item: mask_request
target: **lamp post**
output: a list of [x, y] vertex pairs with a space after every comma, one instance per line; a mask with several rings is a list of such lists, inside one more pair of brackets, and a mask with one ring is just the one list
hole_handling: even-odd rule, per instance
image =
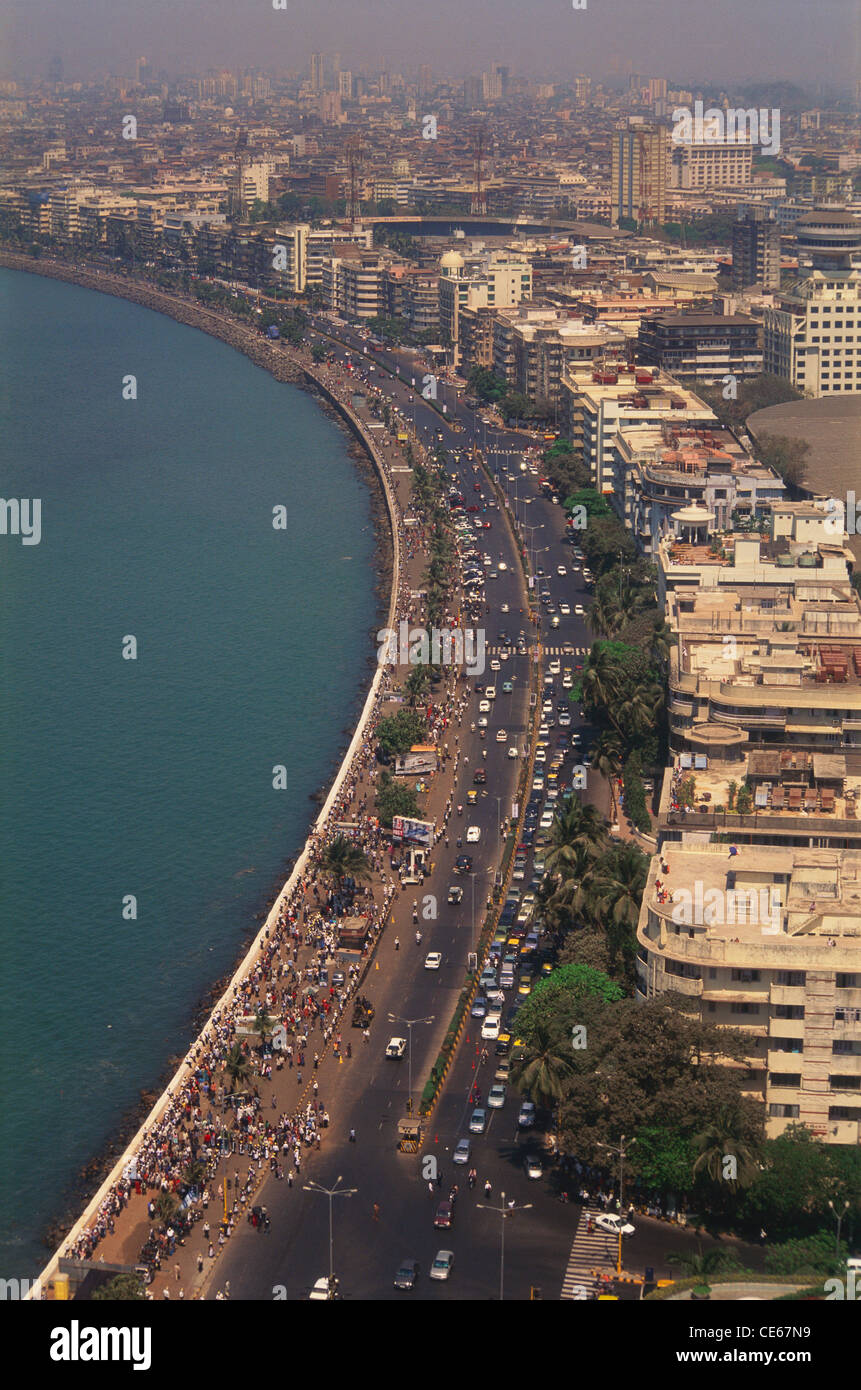
[[341, 1189], [339, 1185], [343, 1180], [340, 1175], [332, 1188], [328, 1189], [313, 1181], [302, 1186], [304, 1191], [327, 1196], [329, 1200], [329, 1275], [328, 1286], [330, 1299], [334, 1298], [333, 1230], [333, 1200], [336, 1196], [343, 1197], [349, 1197], [356, 1194], [357, 1189]]
[[404, 1024], [408, 1031], [408, 1086], [407, 1113], [412, 1114], [412, 1081], [411, 1058], [411, 1045], [412, 1027], [416, 1024], [428, 1024], [434, 1021], [434, 1016], [412, 1019], [407, 1019], [388, 1013], [389, 1022], [398, 1022]]
[[506, 1206], [504, 1191], [500, 1193], [500, 1206], [496, 1207], [485, 1203], [476, 1203], [477, 1209], [482, 1209], [494, 1212], [501, 1216], [501, 1244], [500, 1267], [500, 1279], [499, 1296], [500, 1302], [504, 1301], [504, 1270], [505, 1248], [505, 1221], [517, 1211], [524, 1211], [532, 1209], [532, 1204], [528, 1203], [518, 1206], [513, 1201]]
[[[624, 1160], [626, 1156], [625, 1145], [625, 1137], [623, 1133], [620, 1137], [620, 1144], [616, 1146], [598, 1142], [598, 1146], [618, 1155], [619, 1161], [619, 1197], [618, 1201], [620, 1222], [619, 1226], [618, 1243], [617, 1273], [621, 1275], [622, 1267], [622, 1248], [623, 1234], [622, 1229], [624, 1222], [622, 1210], [623, 1206]], [[638, 1141], [634, 1138], [630, 1141], [632, 1146]]]
[[835, 1217], [836, 1225], [835, 1256], [839, 1254], [840, 1237], [842, 1222], [850, 1204], [848, 1200], [844, 1201], [842, 1209], [836, 1207], [833, 1201], [829, 1199], [827, 1204], [832, 1213]]

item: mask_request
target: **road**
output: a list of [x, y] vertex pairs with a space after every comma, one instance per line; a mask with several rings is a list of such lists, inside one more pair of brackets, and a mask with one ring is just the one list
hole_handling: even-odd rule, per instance
[[[308, 1178], [329, 1188], [339, 1176], [356, 1195], [334, 1199], [334, 1264], [344, 1298], [494, 1298], [499, 1296], [502, 1217], [481, 1207], [485, 1179], [492, 1183], [491, 1205], [499, 1205], [501, 1191], [525, 1209], [505, 1218], [505, 1297], [524, 1300], [537, 1285], [545, 1298], [559, 1298], [580, 1208], [559, 1203], [556, 1182], [526, 1178], [522, 1158], [536, 1143], [517, 1129], [517, 1096], [510, 1092], [503, 1109], [491, 1112], [486, 1134], [473, 1137], [473, 1161], [480, 1179], [474, 1193], [467, 1190], [466, 1167], [455, 1168], [451, 1156], [458, 1139], [467, 1134], [476, 1074], [485, 1096], [497, 1059], [480, 1066], [480, 1021], [471, 1021], [419, 1156], [397, 1151], [397, 1122], [406, 1112], [410, 1059], [388, 1060], [383, 1053], [388, 1036], [409, 1032], [402, 1020], [419, 1020], [412, 1029], [412, 1092], [417, 1101], [464, 981], [466, 958], [480, 926], [502, 845], [498, 822], [512, 811], [510, 800], [519, 763], [508, 759], [508, 747], [526, 745], [529, 656], [509, 650], [503, 638], [537, 640], [524, 600], [522, 573], [511, 532], [498, 506], [472, 514], [491, 521], [491, 531], [476, 532], [477, 545], [491, 557], [486, 584], [488, 661], [500, 666], [475, 678], [480, 686], [495, 681], [497, 690], [483, 744], [468, 726], [479, 715], [476, 697], [459, 733], [465, 757], [455, 798], [464, 805], [464, 817], [450, 820], [450, 844], [435, 847], [432, 875], [415, 893], [423, 910], [421, 948], [410, 931], [399, 926], [400, 950], [395, 953], [393, 927], [386, 931], [371, 978], [378, 1015], [369, 1044], [356, 1032], [352, 1059], [331, 1066], [320, 1084], [334, 1127], [319, 1158], [313, 1157], [292, 1189], [270, 1178], [255, 1200], [267, 1206], [273, 1222], [267, 1235], [243, 1226], [226, 1248], [208, 1296], [226, 1283], [247, 1298], [304, 1298], [329, 1265], [327, 1197], [302, 1191]], [[535, 569], [557, 603], [566, 599], [572, 610], [554, 631], [542, 615], [545, 665], [556, 657], [572, 667], [583, 662], [590, 640], [584, 621], [572, 609], [586, 601], [581, 575], [570, 573], [570, 547], [562, 544], [565, 525], [561, 509], [541, 494], [535, 473], [519, 468], [526, 440], [521, 433], [490, 429], [458, 400], [455, 388], [440, 381], [440, 396], [462, 420], [465, 428], [456, 432], [404, 379], [420, 375], [406, 354], [373, 353], [378, 371], [369, 373], [367, 344], [352, 331], [337, 329], [347, 346], [334, 347], [336, 361], [350, 356], [356, 364], [357, 387], [376, 385], [430, 449], [441, 430], [463, 493], [472, 505], [477, 481], [488, 501], [493, 489], [467, 451], [475, 440], [522, 527]], [[418, 1259], [422, 1273], [411, 1295], [393, 1289], [393, 1273], [404, 1258]], [[452, 1230], [434, 1230], [436, 1205], [456, 1180], [459, 1190]], [[426, 1271], [439, 1248], [455, 1252], [454, 1274], [448, 1282], [429, 1281]], [[487, 780], [473, 807], [466, 802], [476, 766], [485, 768]], [[473, 854], [473, 874], [456, 877], [453, 861], [463, 849]], [[432, 1158], [440, 1181], [431, 1194], [421, 1168]], [[460, 848], [455, 841], [468, 825], [478, 827], [480, 840]], [[424, 969], [425, 952], [433, 949], [444, 957], [439, 971]], [[448, 888], [459, 884], [464, 890], [461, 904], [448, 906]], [[553, 703], [567, 697], [555, 677]], [[573, 707], [571, 734], [583, 724]], [[502, 681], [512, 681], [512, 694], [501, 694]], [[361, 1069], [361, 1085], [349, 1073]]]

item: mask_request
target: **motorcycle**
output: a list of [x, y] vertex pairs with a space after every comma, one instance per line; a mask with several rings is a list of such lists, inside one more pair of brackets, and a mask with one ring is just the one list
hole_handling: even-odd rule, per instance
[[462, 804], [458, 804], [457, 807], [457, 812], [458, 816], [462, 816], [463, 812], [463, 808]]

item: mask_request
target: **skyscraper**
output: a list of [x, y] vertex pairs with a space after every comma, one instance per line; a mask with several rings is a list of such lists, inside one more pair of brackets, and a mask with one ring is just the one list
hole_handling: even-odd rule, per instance
[[763, 208], [754, 208], [732, 225], [732, 288], [739, 290], [755, 285], [767, 290], [778, 289], [780, 284], [780, 245], [779, 228], [776, 221], [770, 218], [768, 210]]
[[665, 194], [667, 178], [667, 150], [665, 130], [661, 127], [630, 122], [626, 128], [618, 129], [613, 133], [611, 186], [612, 208], [612, 224], [617, 225], [622, 217], [646, 225], [663, 224], [665, 220]]
[[312, 53], [310, 61], [310, 80], [312, 91], [316, 93], [322, 92], [324, 88], [324, 79], [323, 56], [321, 53]]

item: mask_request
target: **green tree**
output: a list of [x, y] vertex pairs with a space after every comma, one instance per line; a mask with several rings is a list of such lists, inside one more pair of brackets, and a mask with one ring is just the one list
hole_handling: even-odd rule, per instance
[[355, 842], [343, 835], [339, 835], [326, 845], [319, 861], [321, 870], [334, 880], [336, 888], [340, 891], [346, 878], [368, 880], [371, 876], [371, 867], [365, 851]]
[[773, 468], [786, 483], [792, 486], [800, 484], [805, 476], [810, 446], [806, 441], [777, 435], [761, 434], [756, 442], [756, 452], [762, 463]]
[[667, 1262], [679, 1268], [687, 1278], [698, 1278], [702, 1283], [707, 1285], [710, 1276], [735, 1272], [741, 1267], [735, 1253], [730, 1250], [714, 1247], [704, 1252], [700, 1242], [696, 1252], [690, 1250], [671, 1252], [667, 1255]]
[[550, 1108], [557, 1104], [564, 1095], [564, 1083], [571, 1070], [570, 1051], [546, 1026], [538, 1024], [531, 1031], [530, 1038], [514, 1055], [511, 1072], [512, 1084], [521, 1092], [529, 1095], [539, 1106]]
[[248, 1084], [250, 1076], [250, 1065], [244, 1049], [240, 1042], [234, 1042], [231, 1047], [226, 1058], [225, 1069], [230, 1080], [230, 1089], [233, 1094], [240, 1088], [244, 1088]]
[[421, 742], [427, 731], [426, 719], [413, 709], [402, 709], [395, 715], [381, 720], [377, 727], [377, 739], [378, 747], [386, 757], [403, 755], [416, 743]]
[[726, 1183], [732, 1192], [751, 1185], [759, 1169], [757, 1151], [750, 1142], [747, 1122], [739, 1108], [722, 1107], [715, 1116], [695, 1138], [694, 1143], [697, 1155], [693, 1165], [694, 1174], [704, 1173], [713, 1184]]
[[130, 1273], [122, 1273], [115, 1276], [98, 1287], [91, 1295], [92, 1301], [146, 1301], [145, 1287], [142, 1279], [139, 1275]]
[[378, 815], [382, 825], [390, 829], [395, 815], [416, 818], [420, 812], [415, 791], [404, 783], [394, 780], [388, 773], [382, 773], [375, 802]]

